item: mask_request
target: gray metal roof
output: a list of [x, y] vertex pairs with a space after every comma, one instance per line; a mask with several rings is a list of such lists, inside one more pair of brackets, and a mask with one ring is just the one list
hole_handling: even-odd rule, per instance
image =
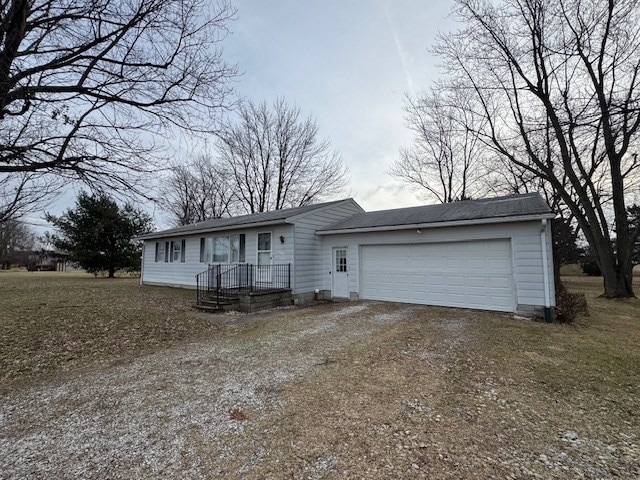
[[474, 222], [484, 220], [488, 223], [493, 219], [503, 219], [509, 217], [519, 217], [532, 215], [553, 217], [553, 213], [546, 203], [538, 193], [525, 194], [448, 203], [361, 213], [326, 227], [319, 231], [324, 232], [363, 229], [381, 229], [406, 225], [422, 225], [452, 222]]
[[300, 207], [290, 208], [244, 215], [226, 218], [211, 219], [193, 224], [182, 226], [148, 234], [138, 237], [140, 240], [210, 231], [235, 228], [244, 228], [254, 226], [279, 224], [280, 223], [286, 223], [287, 219], [325, 207], [352, 199], [344, 199], [342, 200], [308, 205]]

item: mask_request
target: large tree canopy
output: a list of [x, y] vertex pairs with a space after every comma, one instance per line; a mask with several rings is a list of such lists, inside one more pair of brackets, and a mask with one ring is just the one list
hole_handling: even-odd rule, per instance
[[236, 72], [222, 61], [219, 45], [234, 11], [226, 1], [183, 0], [8, 0], [0, 3], [0, 196], [0, 208], [9, 211], [22, 202], [11, 197], [25, 193], [25, 188], [13, 188], [28, 178], [27, 186], [33, 186], [44, 175], [81, 180], [95, 187], [106, 186], [122, 190], [140, 188], [140, 176], [154, 170], [153, 160], [162, 145], [157, 140], [168, 136], [176, 128], [210, 132], [228, 93], [227, 81]]
[[474, 132], [517, 172], [527, 172], [549, 183], [576, 220], [596, 257], [604, 277], [605, 296], [633, 296], [631, 255], [633, 243], [640, 231], [628, 222], [626, 205], [632, 189], [638, 189], [638, 130], [640, 126], [640, 6], [635, 0], [599, 2], [588, 0], [512, 0], [506, 1], [456, 0], [456, 13], [465, 26], [461, 31], [443, 36], [436, 52], [447, 62], [451, 85], [474, 97], [480, 113], [488, 122]]
[[49, 236], [49, 240], [56, 248], [71, 253], [70, 260], [76, 262], [90, 273], [107, 272], [111, 278], [118, 269], [137, 269], [140, 264], [141, 246], [132, 239], [152, 230], [151, 218], [145, 213], [129, 204], [121, 207], [112, 199], [103, 194], [91, 196], [83, 192], [78, 195], [75, 208], [67, 210], [60, 218], [48, 214], [47, 218], [59, 233]]

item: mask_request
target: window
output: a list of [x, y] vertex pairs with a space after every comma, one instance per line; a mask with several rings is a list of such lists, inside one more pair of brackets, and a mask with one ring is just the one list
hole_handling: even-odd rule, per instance
[[245, 262], [245, 234], [241, 234], [237, 235], [230, 235], [230, 253], [232, 263], [241, 263]]
[[266, 232], [264, 233], [258, 233], [257, 262], [259, 266], [267, 265], [271, 265], [271, 232]]
[[185, 262], [185, 246], [186, 242], [184, 239], [179, 241], [171, 241], [171, 249], [170, 262], [177, 262], [179, 261], [183, 263]]
[[343, 249], [339, 249], [335, 251], [335, 257], [336, 263], [335, 272], [347, 272], [347, 251]]
[[160, 262], [164, 261], [165, 255], [165, 242], [156, 242], [155, 247], [155, 262]]
[[271, 235], [270, 231], [265, 233], [259, 233], [258, 236], [258, 251], [271, 251]]
[[200, 238], [200, 261], [203, 263], [232, 263], [245, 262], [245, 234], [240, 234], [236, 235], [204, 238]]

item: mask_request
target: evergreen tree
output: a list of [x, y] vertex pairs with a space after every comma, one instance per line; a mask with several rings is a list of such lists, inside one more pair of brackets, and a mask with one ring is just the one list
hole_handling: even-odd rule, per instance
[[110, 278], [114, 277], [116, 269], [138, 270], [140, 265], [141, 245], [133, 240], [136, 236], [148, 233], [153, 229], [150, 215], [128, 204], [121, 207], [105, 193], [91, 196], [82, 191], [77, 198], [75, 208], [67, 210], [61, 217], [47, 216], [47, 220], [53, 224], [59, 233], [48, 236], [49, 241], [58, 249], [71, 253], [70, 260], [76, 262], [90, 273], [107, 272]]

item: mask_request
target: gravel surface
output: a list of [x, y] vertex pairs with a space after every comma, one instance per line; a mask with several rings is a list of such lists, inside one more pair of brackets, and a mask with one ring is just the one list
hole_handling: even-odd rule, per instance
[[[234, 335], [187, 344], [95, 372], [88, 372], [61, 383], [34, 387], [5, 397], [0, 408], [0, 478], [208, 478], [193, 437], [200, 443], [215, 444], [226, 431], [243, 431], [245, 418], [279, 407], [279, 391], [283, 385], [299, 379], [330, 361], [329, 356], [357, 340], [374, 334], [377, 326], [400, 318], [414, 307], [403, 307], [391, 315], [385, 312], [376, 314], [376, 304], [322, 306], [304, 311], [282, 312], [278, 323], [254, 324], [252, 329], [241, 329]], [[246, 324], [246, 316], [237, 319]]]
[[0, 479], [111, 479], [182, 478], [331, 479], [335, 478], [434, 479], [640, 479], [640, 328], [637, 322], [640, 300], [614, 302], [599, 299], [596, 288], [587, 291], [592, 315], [580, 325], [546, 325], [497, 313], [368, 302], [319, 305], [311, 308], [285, 308], [258, 314], [228, 314], [205, 318], [213, 325], [191, 340], [145, 356], [123, 355], [13, 390], [0, 398]]

